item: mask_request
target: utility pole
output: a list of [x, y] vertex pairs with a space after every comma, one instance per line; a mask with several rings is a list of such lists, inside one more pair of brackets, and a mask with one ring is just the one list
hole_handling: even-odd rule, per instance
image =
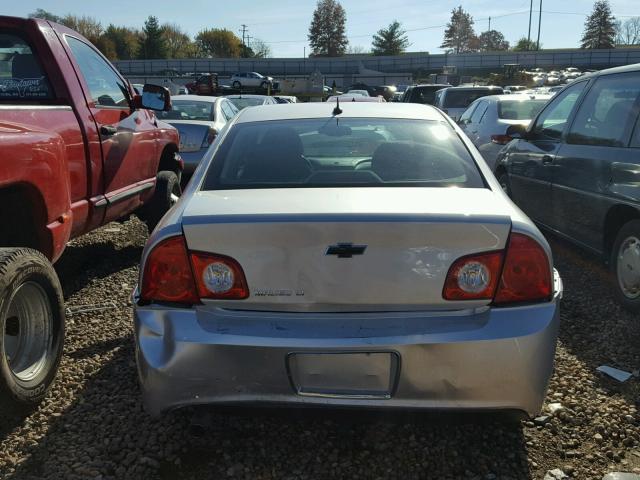
[[539, 15], [538, 33], [537, 37], [536, 50], [539, 50], [540, 48], [540, 40], [541, 24], [542, 10], [542, 6], [543, 0], [540, 0]]
[[247, 30], [247, 25], [245, 24], [243, 24], [241, 25], [242, 29], [241, 28], [242, 35], [243, 53], [243, 57], [246, 57], [246, 51], [245, 34]]
[[532, 20], [533, 4], [533, 0], [530, 0], [530, 8], [529, 23], [527, 41], [527, 49], [528, 51], [531, 43], [531, 30]]

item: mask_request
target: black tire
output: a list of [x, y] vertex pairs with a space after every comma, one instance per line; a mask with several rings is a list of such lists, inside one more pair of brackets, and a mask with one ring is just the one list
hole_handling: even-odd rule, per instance
[[637, 256], [640, 256], [640, 220], [633, 220], [626, 223], [619, 231], [613, 245], [610, 264], [613, 272], [614, 290], [616, 296], [618, 300], [625, 309], [635, 313], [640, 312], [640, 271], [637, 271]]
[[181, 194], [181, 188], [178, 176], [175, 172], [166, 170], [167, 171], [160, 171], [157, 176], [156, 185], [154, 193], [150, 200], [140, 209], [138, 215], [147, 225], [150, 232], [154, 229], [166, 212], [174, 205], [176, 201], [174, 197], [179, 197]]
[[497, 179], [501, 186], [504, 192], [510, 197], [511, 197], [511, 191], [510, 187], [509, 178], [507, 172], [503, 170], [500, 170], [497, 174]]
[[241, 89], [241, 83], [239, 81], [235, 81], [232, 83], [232, 87], [235, 89]]
[[63, 351], [65, 325], [64, 302], [61, 285], [51, 263], [38, 251], [26, 248], [0, 248], [0, 405], [10, 410], [21, 410], [33, 408], [43, 399], [55, 378]]

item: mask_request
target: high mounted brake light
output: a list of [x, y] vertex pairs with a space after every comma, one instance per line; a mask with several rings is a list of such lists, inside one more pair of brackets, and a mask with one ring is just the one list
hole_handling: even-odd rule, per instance
[[518, 233], [511, 233], [507, 247], [504, 251], [488, 252], [461, 257], [453, 263], [448, 272], [443, 290], [443, 299], [448, 300], [472, 300], [493, 299], [493, 305], [500, 306], [517, 303], [526, 303], [548, 301], [552, 295], [552, 280], [548, 257], [542, 247], [531, 237]]

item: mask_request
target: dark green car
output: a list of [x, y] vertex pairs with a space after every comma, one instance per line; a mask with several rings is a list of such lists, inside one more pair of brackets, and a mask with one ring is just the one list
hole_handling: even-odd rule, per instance
[[528, 127], [510, 133], [514, 140], [508, 144], [498, 157], [496, 175], [503, 187], [526, 214], [540, 225], [600, 255], [609, 262], [614, 274], [617, 295], [624, 306], [633, 311], [640, 311], [640, 121], [640, 64], [601, 71], [579, 79], [568, 85], [553, 98]]

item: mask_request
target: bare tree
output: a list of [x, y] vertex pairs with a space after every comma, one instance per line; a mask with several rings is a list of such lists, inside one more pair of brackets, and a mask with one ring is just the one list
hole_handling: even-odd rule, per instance
[[619, 19], [616, 23], [616, 45], [640, 45], [640, 17], [632, 17], [622, 22]]
[[355, 54], [366, 54], [371, 53], [367, 49], [366, 47], [358, 45], [349, 45], [346, 52], [348, 54], [354, 55]]

